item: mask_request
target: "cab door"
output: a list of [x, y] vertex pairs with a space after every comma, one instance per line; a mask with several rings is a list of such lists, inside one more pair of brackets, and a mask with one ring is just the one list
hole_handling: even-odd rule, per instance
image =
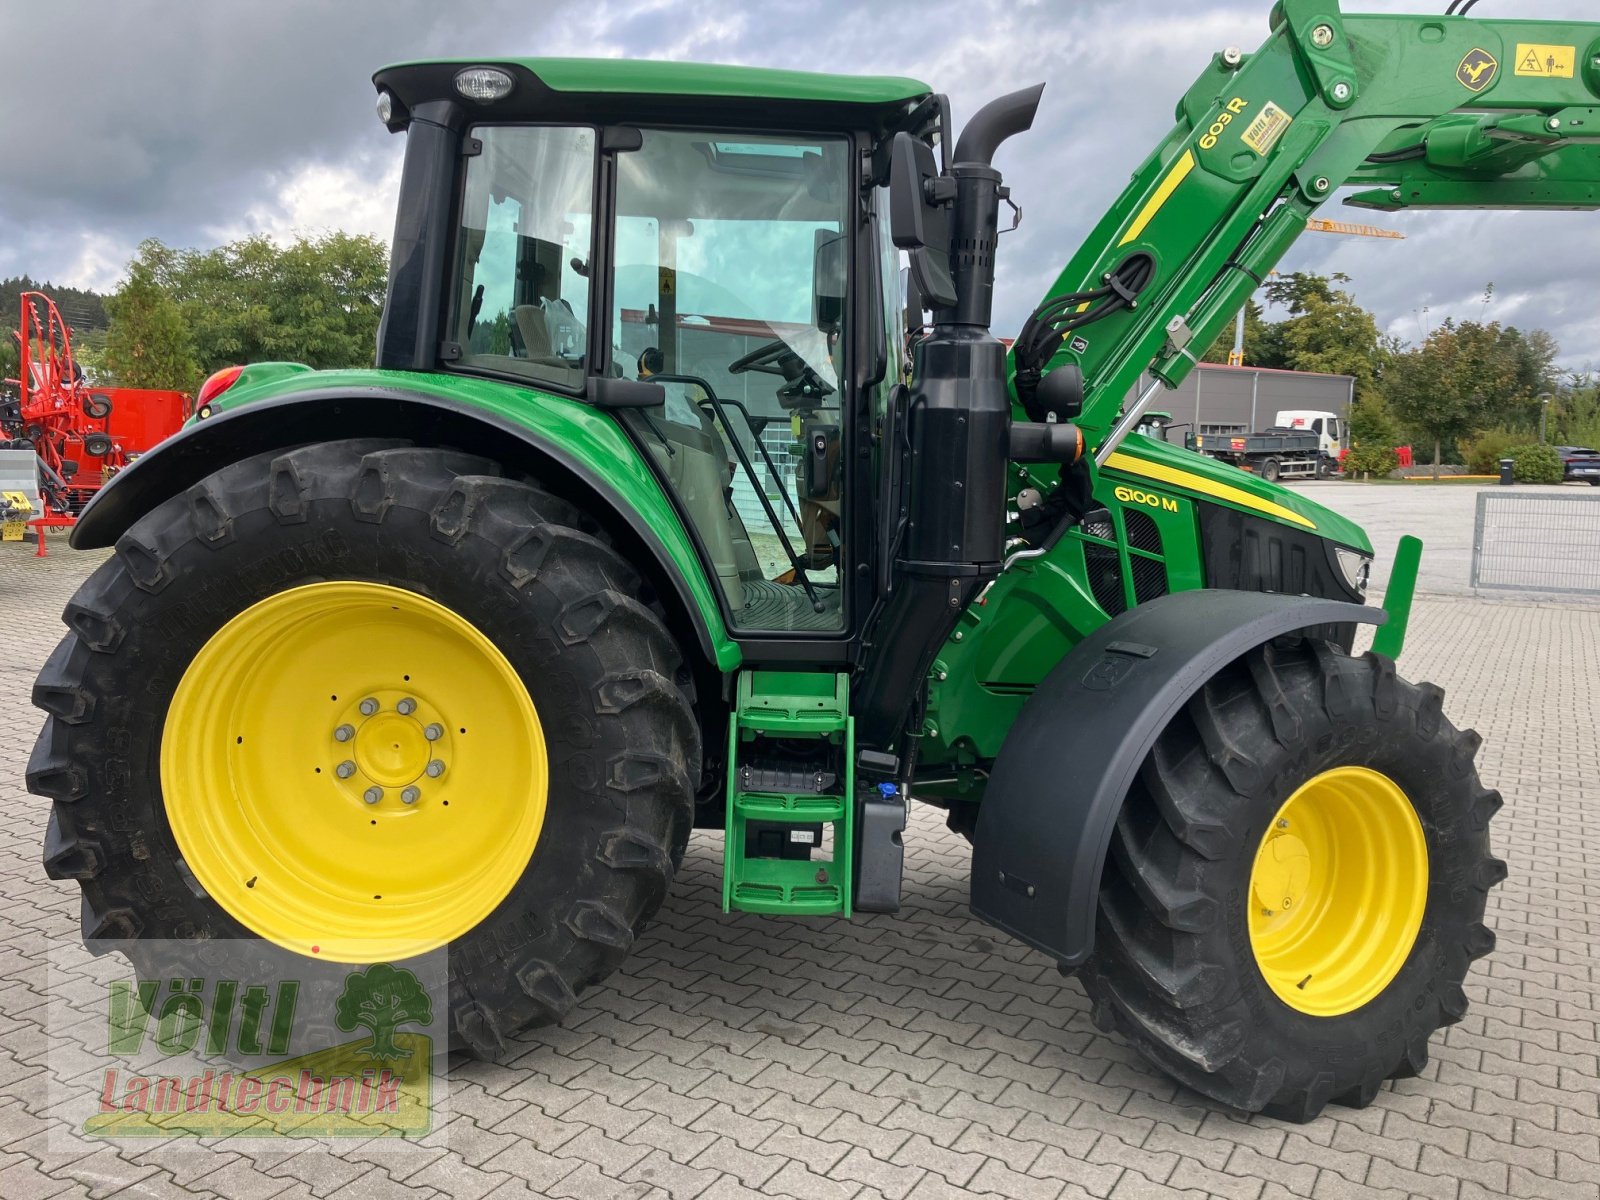
[[636, 147], [616, 153], [609, 261], [609, 375], [660, 383], [666, 403], [621, 413], [690, 525], [725, 602], [730, 627], [741, 637], [844, 637], [851, 625], [848, 471], [850, 436], [850, 263], [854, 244], [853, 141], [846, 136], [643, 128]]

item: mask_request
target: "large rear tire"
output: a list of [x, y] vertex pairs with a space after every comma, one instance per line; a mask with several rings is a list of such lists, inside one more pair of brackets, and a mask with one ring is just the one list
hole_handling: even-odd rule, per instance
[[1478, 735], [1455, 730], [1442, 714], [1440, 689], [1400, 680], [1391, 661], [1371, 655], [1353, 659], [1320, 642], [1262, 647], [1213, 678], [1163, 732], [1124, 803], [1103, 880], [1095, 952], [1080, 974], [1101, 1028], [1120, 1031], [1151, 1061], [1193, 1089], [1240, 1110], [1307, 1122], [1331, 1101], [1361, 1108], [1372, 1100], [1385, 1080], [1413, 1076], [1425, 1068], [1431, 1034], [1467, 1011], [1462, 982], [1472, 961], [1491, 951], [1495, 938], [1482, 922], [1488, 890], [1505, 877], [1505, 865], [1489, 854], [1488, 825], [1502, 799], [1481, 786], [1473, 765]]
[[248, 938], [274, 953], [363, 962], [448, 945], [452, 1044], [488, 1057], [516, 1030], [561, 1019], [583, 989], [613, 972], [665, 895], [687, 836], [700, 765], [700, 742], [684, 662], [637, 575], [574, 506], [473, 456], [388, 442], [340, 441], [258, 456], [227, 467], [140, 519], [66, 607], [68, 634], [47, 662], [33, 696], [49, 715], [28, 768], [29, 789], [53, 800], [44, 858], [49, 875], [81, 883], [84, 939], [93, 949], [115, 940], [147, 975], [167, 968], [140, 948]]

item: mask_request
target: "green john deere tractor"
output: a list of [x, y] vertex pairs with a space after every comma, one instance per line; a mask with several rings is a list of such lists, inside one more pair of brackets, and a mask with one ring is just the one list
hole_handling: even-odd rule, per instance
[[[323, 372], [266, 362], [212, 376], [191, 425], [103, 489], [74, 531], [76, 547], [116, 547], [65, 610], [69, 629], [33, 693], [49, 716], [29, 767], [29, 787], [53, 801], [44, 863], [83, 888], [83, 935], [93, 947], [232, 939], [331, 962], [390, 960], [448, 947], [453, 1038], [485, 1056], [521, 1028], [557, 1020], [621, 962], [668, 890], [693, 827], [725, 830], [724, 907], [783, 916], [895, 910], [908, 800], [938, 805], [973, 844], [972, 911], [1080, 976], [1097, 1016], [1183, 1083], [1233, 1106], [1303, 1119], [1423, 1069], [1434, 1030], [1463, 1016], [1468, 965], [1491, 949], [1485, 894], [1505, 876], [1487, 835], [1500, 800], [1474, 773], [1477, 738], [1447, 721], [1440, 691], [1395, 673], [1420, 547], [1406, 543], [1381, 609], [1363, 603], [1372, 550], [1362, 530], [1296, 493], [1134, 432], [1156, 394], [1180, 382], [1323, 204], [1348, 184], [1366, 207], [1600, 207], [1600, 25], [1341, 14], [1336, 0], [1281, 0], [1258, 53], [1219, 52], [1178, 105], [1176, 121], [1007, 349], [989, 330], [1002, 184], [995, 151], [1031, 125], [1041, 88], [1001, 97], [954, 131], [946, 99], [918, 81], [648, 62], [507, 60], [400, 64], [375, 75], [381, 120], [409, 137], [376, 370]], [[1373, 653], [1351, 653], [1359, 625], [1379, 625]]]

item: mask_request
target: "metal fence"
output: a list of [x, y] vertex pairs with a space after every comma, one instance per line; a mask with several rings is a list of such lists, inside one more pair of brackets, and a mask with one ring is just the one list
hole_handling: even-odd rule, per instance
[[1600, 495], [1564, 494], [1487, 490], [1478, 493], [1472, 564], [1472, 587], [1544, 592], [1600, 594]]

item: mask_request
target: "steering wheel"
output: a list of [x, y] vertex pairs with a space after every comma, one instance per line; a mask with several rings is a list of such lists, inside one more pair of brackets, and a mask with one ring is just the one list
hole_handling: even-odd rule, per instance
[[787, 343], [780, 340], [768, 343], [732, 362], [728, 369], [730, 374], [753, 372], [781, 376], [786, 382], [776, 393], [781, 407], [787, 411], [814, 409], [837, 389], [828, 383]]
[[752, 371], [792, 378], [798, 377], [793, 367], [803, 361], [787, 343], [776, 339], [733, 361], [728, 368], [729, 374], [739, 374]]

